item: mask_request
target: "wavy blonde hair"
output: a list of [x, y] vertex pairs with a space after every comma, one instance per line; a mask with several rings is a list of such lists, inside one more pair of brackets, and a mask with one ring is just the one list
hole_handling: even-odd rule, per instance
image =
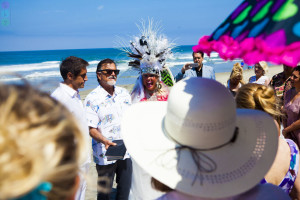
[[241, 76], [241, 78], [240, 83], [244, 85], [245, 83], [243, 79], [243, 68], [242, 68], [240, 63], [235, 63], [233, 67], [228, 81], [239, 76]]
[[0, 199], [13, 199], [25, 195], [34, 189], [43, 182], [49, 182], [53, 185], [51, 191], [44, 193], [49, 199], [66, 199], [74, 194], [76, 189], [75, 185], [79, 170], [79, 165], [84, 158], [82, 154], [85, 144], [83, 136], [73, 116], [68, 112], [66, 108], [57, 101], [51, 98], [48, 94], [37, 90], [28, 85], [6, 85], [0, 84], [0, 91], [0, 178]]
[[278, 120], [281, 115], [282, 117], [282, 113], [280, 111], [280, 101], [276, 96], [274, 91], [273, 88], [264, 85], [252, 83], [248, 83], [248, 84], [242, 86], [237, 93], [236, 98], [237, 107], [240, 108], [254, 109], [263, 111], [271, 115], [274, 119]]

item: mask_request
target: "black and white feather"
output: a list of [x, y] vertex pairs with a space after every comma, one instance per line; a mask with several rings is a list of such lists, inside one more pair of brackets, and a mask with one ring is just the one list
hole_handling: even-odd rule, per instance
[[126, 52], [128, 56], [135, 59], [129, 63], [130, 66], [142, 68], [145, 67], [151, 67], [155, 69], [160, 71], [164, 65], [167, 59], [171, 58], [173, 56], [172, 52], [172, 48], [174, 48], [175, 44], [169, 41], [166, 36], [160, 33], [161, 31], [161, 27], [159, 23], [154, 23], [153, 20], [148, 20], [148, 24], [145, 23], [145, 21], [141, 21], [141, 24], [137, 26], [139, 30], [139, 35], [133, 36], [129, 43], [129, 48], [123, 47], [122, 50]]

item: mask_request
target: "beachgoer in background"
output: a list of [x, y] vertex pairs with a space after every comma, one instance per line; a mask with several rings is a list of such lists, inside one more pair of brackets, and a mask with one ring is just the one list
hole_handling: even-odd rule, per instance
[[284, 65], [283, 66], [283, 72], [277, 74], [273, 76], [269, 84], [269, 85], [273, 87], [276, 92], [276, 96], [281, 98], [282, 100], [283, 103], [286, 92], [292, 88], [291, 79], [292, 78], [290, 78], [294, 69], [294, 68]]
[[227, 87], [231, 92], [235, 97], [236, 93], [241, 86], [245, 84], [244, 80], [243, 79], [243, 68], [242, 68], [240, 63], [235, 63], [233, 67], [231, 72], [230, 77], [227, 82]]
[[266, 72], [268, 72], [268, 66], [266, 62], [264, 61], [260, 61], [259, 63], [255, 64], [254, 69], [255, 76], [250, 77], [249, 79], [249, 83], [255, 83], [265, 85], [267, 86], [268, 85], [270, 81], [268, 77], [266, 76], [265, 75]]
[[255, 199], [264, 195], [270, 199], [289, 199], [288, 195], [274, 185], [259, 185], [255, 187], [270, 169], [276, 155], [278, 141], [278, 137], [274, 137], [277, 128], [272, 117], [262, 111], [247, 109], [236, 109], [236, 104], [233, 97], [223, 85], [214, 80], [191, 77], [179, 82], [173, 86], [167, 102], [148, 102], [132, 105], [124, 115], [122, 123], [122, 133], [126, 147], [131, 155], [141, 167], [153, 177], [168, 193], [158, 199], [220, 199], [238, 195], [250, 190], [242, 199]]
[[[78, 57], [70, 56], [62, 61], [60, 65], [60, 72], [63, 79], [63, 82], [59, 84], [59, 87], [50, 95], [54, 98], [59, 101], [68, 108], [70, 112], [74, 115], [78, 122], [81, 126], [82, 132], [86, 138], [86, 141], [89, 141], [89, 133], [85, 113], [84, 109], [79, 93], [78, 88], [84, 88], [84, 83], [88, 80], [87, 75], [87, 71], [86, 67], [90, 64], [88, 62]], [[81, 167], [81, 171], [85, 174], [89, 173], [88, 172], [91, 161], [90, 154], [90, 150], [91, 146], [89, 142], [87, 146], [88, 148], [86, 151], [87, 156], [87, 160], [83, 163]], [[76, 195], [76, 199], [81, 200], [85, 200], [85, 193], [87, 185], [85, 179], [81, 177], [81, 182], [80, 187]]]
[[190, 67], [193, 66], [192, 63], [186, 63], [182, 68], [175, 78], [177, 82], [184, 78], [189, 77], [200, 77], [207, 78], [215, 80], [215, 73], [213, 67], [209, 66], [203, 64], [204, 54], [203, 52], [199, 51], [197, 52], [193, 52], [192, 54], [194, 63], [197, 64], [197, 67]]
[[98, 183], [101, 188], [105, 188], [109, 191], [98, 191], [97, 199], [102, 200], [109, 199], [115, 174], [116, 174], [117, 190], [116, 199], [128, 199], [131, 184], [132, 166], [131, 160], [127, 152], [123, 160], [112, 161], [108, 161], [105, 155], [109, 146], [117, 144], [111, 141], [122, 139], [120, 132], [120, 125], [123, 112], [131, 105], [131, 98], [126, 89], [115, 86], [119, 70], [117, 70], [116, 63], [110, 59], [104, 59], [98, 63], [96, 72], [99, 86], [87, 95], [84, 104], [86, 112], [90, 134], [92, 138], [93, 157], [98, 175], [99, 179]]
[[299, 150], [296, 143], [289, 139], [284, 139], [280, 137], [280, 122], [279, 120], [282, 114], [281, 114], [278, 97], [277, 98], [273, 89], [274, 88], [269, 87], [259, 84], [246, 84], [240, 88], [236, 96], [237, 109], [238, 108], [255, 109], [264, 111], [274, 118], [278, 126], [278, 132], [279, 142], [277, 154], [274, 162], [271, 168], [261, 183], [269, 183], [280, 186], [287, 194], [290, 194], [298, 200], [300, 197], [300, 178], [298, 178], [299, 166]]
[[300, 136], [300, 66], [297, 66], [294, 70], [291, 76], [291, 81], [293, 88], [287, 91], [285, 96], [284, 103], [284, 111], [287, 117], [283, 119], [283, 124], [285, 128], [283, 129], [282, 134], [286, 137], [291, 139], [295, 141], [299, 148]]
[[60, 103], [52, 98], [48, 94], [37, 90], [28, 85], [6, 85], [0, 85], [0, 177], [0, 199], [8, 199], [21, 200], [28, 199], [42, 200], [46, 199], [53, 200], [73, 200], [79, 185], [79, 178], [78, 176], [80, 163], [86, 159], [86, 155], [84, 151], [86, 143], [77, 122], [69, 111]]

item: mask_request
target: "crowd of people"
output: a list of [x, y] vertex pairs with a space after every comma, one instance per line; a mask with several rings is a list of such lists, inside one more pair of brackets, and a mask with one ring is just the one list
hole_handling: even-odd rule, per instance
[[[115, 61], [108, 58], [100, 61], [95, 72], [99, 85], [89, 93], [83, 103], [79, 94], [79, 89], [84, 87], [87, 77], [88, 62], [75, 56], [66, 57], [60, 64], [60, 72], [63, 80], [51, 95], [35, 89], [25, 81], [21, 85], [0, 84], [0, 199], [84, 199], [87, 186], [85, 178], [91, 163], [91, 151], [98, 175], [98, 200], [110, 199], [114, 178], [117, 185], [116, 192], [116, 199], [157, 199], [161, 200], [174, 199], [200, 200], [205, 199], [300, 199], [299, 156], [300, 128], [300, 65], [295, 68], [284, 66], [282, 73], [275, 75], [270, 81], [266, 74], [268, 67], [267, 62], [261, 61], [254, 66], [255, 75], [250, 78], [247, 85], [243, 79], [243, 66], [239, 63], [235, 63], [227, 83], [227, 87], [216, 81], [214, 68], [203, 64], [204, 52], [193, 52], [193, 63], [186, 63], [175, 77], [174, 86], [168, 87], [162, 80], [162, 72], [170, 52], [169, 45], [159, 49], [148, 49], [159, 46], [151, 44], [166, 39], [161, 37], [140, 37], [137, 42], [131, 42], [132, 50], [128, 56], [135, 58], [140, 74], [130, 94], [126, 89], [116, 86], [119, 71]], [[118, 159], [109, 159], [106, 154], [108, 150], [119, 145], [117, 141], [126, 144], [126, 153]], [[92, 145], [88, 142], [92, 137]]]

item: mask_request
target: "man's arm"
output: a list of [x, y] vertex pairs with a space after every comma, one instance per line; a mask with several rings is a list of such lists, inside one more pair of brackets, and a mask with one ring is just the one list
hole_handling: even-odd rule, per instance
[[115, 143], [114, 143], [104, 137], [98, 129], [91, 127], [89, 127], [89, 132], [91, 137], [97, 141], [100, 142], [105, 145], [105, 149], [108, 149], [109, 146], [114, 146], [117, 144]]
[[191, 69], [190, 66], [192, 63], [186, 63], [182, 68], [180, 72], [176, 75], [175, 79], [176, 81], [177, 82], [184, 78], [185, 71]]

